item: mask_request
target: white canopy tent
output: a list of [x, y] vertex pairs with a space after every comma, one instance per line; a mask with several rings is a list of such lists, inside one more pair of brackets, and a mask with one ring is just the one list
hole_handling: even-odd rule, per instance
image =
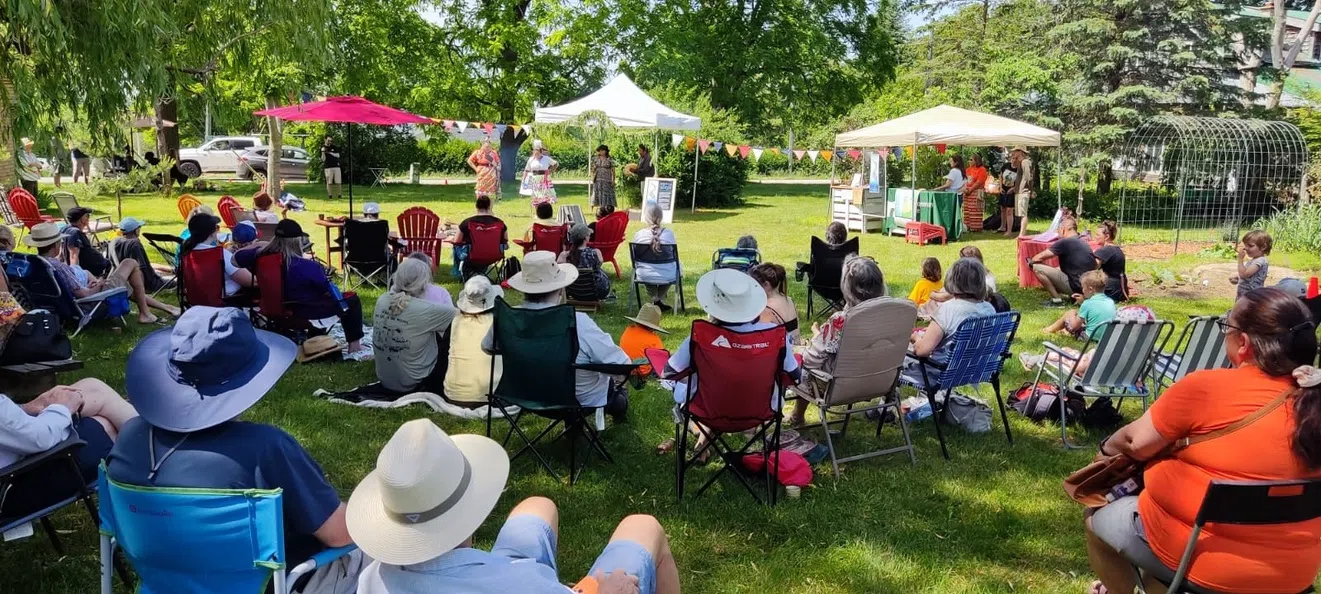
[[[913, 172], [913, 183], [916, 190], [916, 147], [936, 145], [988, 146], [1005, 146], [1022, 145], [1034, 147], [1061, 147], [1061, 136], [1059, 132], [1008, 118], [959, 108], [947, 105], [936, 107], [864, 128], [836, 135], [836, 147], [855, 148], [869, 148], [899, 146], [910, 146], [914, 147]], [[1060, 191], [1057, 180], [1057, 202]], [[1057, 157], [1057, 178], [1059, 170], [1059, 161]]]
[[[535, 111], [535, 122], [541, 124], [551, 124], [567, 122], [589, 112], [603, 112], [614, 125], [621, 128], [695, 131], [701, 128], [701, 118], [685, 114], [666, 106], [645, 93], [626, 75], [621, 73], [595, 92], [563, 105], [539, 108]], [[697, 166], [700, 156], [700, 150], [695, 156], [694, 168], [693, 209], [695, 209]]]

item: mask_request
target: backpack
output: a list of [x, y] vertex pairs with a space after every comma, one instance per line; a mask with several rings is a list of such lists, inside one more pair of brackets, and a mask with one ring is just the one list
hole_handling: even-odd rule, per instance
[[1122, 425], [1124, 420], [1110, 398], [1102, 397], [1095, 400], [1086, 409], [1080, 420], [1083, 426], [1094, 429], [1108, 429], [1113, 430]]
[[507, 281], [520, 272], [521, 272], [521, 264], [517, 257], [510, 256], [506, 261], [502, 271], [502, 281]]
[[[1038, 383], [1034, 394], [1032, 382], [1025, 382], [1022, 386], [1013, 392], [1009, 399], [1009, 407], [1035, 422], [1040, 422], [1050, 419], [1058, 419], [1060, 415], [1060, 392], [1058, 386], [1052, 384]], [[1064, 399], [1065, 405], [1065, 415], [1068, 420], [1075, 420], [1086, 413], [1084, 399], [1067, 395]]]

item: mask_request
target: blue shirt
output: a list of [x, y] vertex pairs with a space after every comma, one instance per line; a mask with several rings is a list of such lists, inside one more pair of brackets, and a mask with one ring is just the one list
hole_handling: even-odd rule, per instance
[[359, 594], [418, 594], [426, 592], [448, 592], [470, 594], [503, 594], [515, 592], [522, 594], [567, 594], [570, 590], [558, 581], [556, 569], [532, 559], [518, 559], [473, 548], [457, 548], [429, 561], [409, 566], [393, 566], [374, 562], [367, 567], [359, 578]]
[[[286, 553], [290, 568], [325, 548], [313, 535], [341, 504], [338, 493], [327, 481], [321, 468], [291, 435], [274, 426], [233, 421], [199, 432], [184, 434], [157, 429], [153, 432], [147, 422], [138, 417], [131, 420], [122, 428], [116, 443], [107, 459], [107, 475], [114, 481], [132, 485], [183, 488], [236, 489], [282, 489]], [[147, 480], [152, 464], [148, 441], [154, 432], [156, 461], [164, 459], [153, 481]], [[182, 443], [171, 455], [164, 455], [182, 439]]]
[[296, 258], [287, 263], [287, 270], [285, 276], [285, 300], [290, 303], [290, 310], [300, 318], [312, 320], [334, 317], [342, 312], [343, 308], [337, 296], [339, 292], [328, 279], [322, 266], [313, 260], [305, 258]]

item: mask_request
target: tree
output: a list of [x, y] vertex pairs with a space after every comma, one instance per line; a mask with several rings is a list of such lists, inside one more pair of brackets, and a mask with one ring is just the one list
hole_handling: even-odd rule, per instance
[[1274, 109], [1279, 107], [1286, 80], [1294, 66], [1301, 49], [1311, 36], [1312, 31], [1321, 13], [1321, 0], [1315, 0], [1311, 5], [1308, 15], [1298, 33], [1290, 38], [1287, 34], [1287, 20], [1286, 3], [1282, 1], [1274, 2], [1272, 6], [1272, 25], [1270, 43], [1272, 63], [1276, 72], [1271, 84], [1266, 103], [1267, 109]]
[[893, 77], [897, 63], [897, 25], [893, 0], [653, 0], [619, 0], [618, 16], [622, 32], [620, 50], [624, 58], [620, 66], [645, 88], [665, 84], [688, 86], [710, 97], [715, 108], [733, 110], [761, 141], [778, 144], [789, 129], [822, 125], [843, 114]]
[[1060, 4], [1060, 22], [1048, 34], [1060, 63], [1062, 111], [1066, 144], [1076, 147], [1082, 160], [1100, 169], [1099, 191], [1109, 190], [1111, 155], [1141, 119], [1159, 112], [1202, 114], [1229, 112], [1242, 107], [1244, 92], [1224, 75], [1235, 70], [1237, 57], [1227, 50], [1242, 33], [1242, 19], [1226, 18], [1237, 13], [1240, 6], [1231, 0], [1211, 8], [1201, 0], [1063, 0]]
[[39, 128], [53, 129], [58, 114], [68, 113], [82, 119], [101, 147], [112, 147], [111, 139], [120, 135], [125, 113], [144, 93], [151, 94], [165, 85], [164, 71], [159, 66], [160, 49], [145, 32], [155, 30], [169, 31], [173, 25], [158, 4], [151, 2], [89, 3], [72, 0], [21, 0], [0, 4], [0, 87], [0, 185], [15, 184], [13, 138], [15, 130], [32, 137]]

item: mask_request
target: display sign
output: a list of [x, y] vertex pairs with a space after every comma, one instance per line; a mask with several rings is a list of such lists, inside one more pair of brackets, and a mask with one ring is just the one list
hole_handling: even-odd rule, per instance
[[659, 205], [663, 213], [663, 224], [669, 224], [673, 222], [677, 184], [677, 180], [673, 178], [665, 178], [649, 177], [644, 180], [643, 187], [643, 205], [654, 202]]
[[879, 193], [881, 189], [882, 158], [879, 151], [871, 151], [870, 156], [869, 189], [870, 193]]

